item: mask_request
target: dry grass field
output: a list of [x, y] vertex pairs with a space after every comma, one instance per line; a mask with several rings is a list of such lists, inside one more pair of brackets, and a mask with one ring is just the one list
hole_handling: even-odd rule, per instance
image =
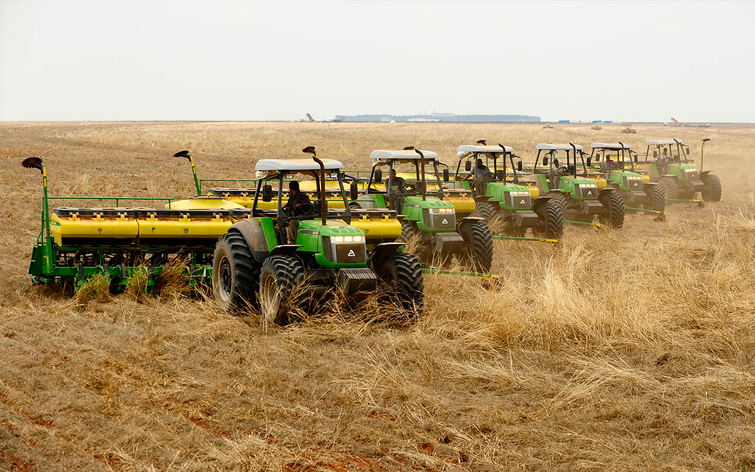
[[[542, 124], [144, 123], [3, 123], [0, 131], [0, 471], [335, 471], [654, 470], [755, 470], [755, 157], [755, 126], [715, 125], [708, 129], [636, 125], [637, 134], [621, 134], [619, 124], [592, 131], [589, 124], [567, 124], [544, 130]], [[129, 294], [70, 297], [58, 290], [32, 286], [26, 269], [39, 226], [41, 187], [39, 172], [20, 167], [23, 157], [41, 156], [47, 165], [51, 195], [184, 197], [192, 194], [193, 182], [187, 161], [170, 157], [182, 148], [193, 152], [201, 178], [250, 178], [257, 158], [301, 157], [302, 147], [316, 145], [321, 157], [341, 159], [349, 169], [367, 168], [369, 151], [411, 145], [436, 151], [451, 164], [457, 147], [480, 139], [512, 145], [527, 160], [537, 142], [626, 142], [643, 151], [645, 139], [684, 138], [698, 158], [701, 138], [713, 138], [705, 147], [705, 165], [722, 177], [724, 201], [701, 208], [684, 204], [669, 206], [665, 224], [632, 213], [620, 231], [568, 226], [561, 245], [495, 240], [493, 272], [502, 276], [495, 286], [474, 278], [434, 274], [425, 277], [426, 311], [412, 326], [391, 322], [385, 309], [371, 303], [360, 313], [346, 313], [339, 306], [286, 327], [263, 330], [256, 315], [233, 317], [218, 313], [211, 299], [186, 297], [174, 289], [147, 298]]]

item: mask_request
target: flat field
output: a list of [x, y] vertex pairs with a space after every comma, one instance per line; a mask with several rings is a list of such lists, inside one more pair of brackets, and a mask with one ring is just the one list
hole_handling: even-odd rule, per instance
[[[622, 134], [619, 124], [592, 131], [589, 124], [563, 124], [547, 130], [540, 124], [157, 123], [1, 123], [0, 131], [0, 471], [116, 470], [121, 471], [235, 471], [648, 470], [755, 470], [755, 126], [719, 124], [707, 129], [636, 125], [637, 134]], [[52, 195], [181, 197], [192, 195], [193, 183], [187, 161], [170, 156], [185, 148], [193, 153], [201, 178], [251, 178], [256, 159], [302, 157], [301, 148], [314, 144], [322, 157], [341, 159], [348, 169], [367, 168], [369, 151], [415, 146], [436, 151], [448, 163], [454, 162], [456, 146], [481, 139], [512, 146], [528, 161], [537, 142], [626, 142], [643, 151], [645, 139], [683, 138], [699, 158], [701, 138], [709, 137], [704, 164], [723, 180], [723, 200], [718, 204], [668, 206], [666, 223], [632, 213], [619, 231], [568, 226], [561, 245], [495, 240], [493, 272], [502, 276], [495, 286], [472, 277], [425, 275], [426, 312], [412, 325], [391, 322], [386, 311], [374, 303], [356, 314], [337, 306], [284, 328], [263, 329], [256, 314], [234, 317], [218, 313], [211, 299], [189, 298], [178, 288], [148, 298], [131, 293], [74, 298], [55, 289], [31, 286], [27, 271], [31, 248], [39, 232], [42, 189], [39, 172], [20, 167], [23, 157], [43, 157]]]

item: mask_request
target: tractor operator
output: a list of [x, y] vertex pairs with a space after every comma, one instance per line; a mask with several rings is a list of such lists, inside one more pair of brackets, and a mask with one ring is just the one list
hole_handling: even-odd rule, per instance
[[485, 166], [482, 159], [478, 158], [476, 161], [476, 165], [467, 175], [464, 180], [467, 180], [471, 177], [473, 177], [473, 182], [470, 188], [474, 189], [479, 186], [480, 183], [486, 180], [486, 176], [492, 175], [492, 173], [487, 166]]
[[300, 191], [299, 181], [292, 181], [288, 183], [290, 196], [288, 202], [284, 205], [282, 209], [290, 218], [288, 227], [286, 228], [287, 234], [287, 244], [295, 244], [299, 226], [299, 220], [290, 217], [301, 215], [312, 211], [313, 206], [308, 196]]
[[561, 175], [565, 170], [565, 168], [559, 165], [559, 162], [557, 158], [554, 158], [551, 166], [549, 175], [550, 187], [552, 189], [558, 189], [560, 184], [560, 179]]

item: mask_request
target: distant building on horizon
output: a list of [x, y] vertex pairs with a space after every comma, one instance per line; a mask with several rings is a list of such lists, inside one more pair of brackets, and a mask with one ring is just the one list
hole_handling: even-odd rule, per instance
[[461, 122], [466, 123], [506, 123], [529, 122], [542, 122], [539, 116], [520, 115], [458, 115], [451, 113], [433, 113], [432, 114], [406, 115], [372, 114], [355, 115], [351, 116], [347, 115], [336, 115], [334, 121], [355, 122], [448, 122], [457, 123]]

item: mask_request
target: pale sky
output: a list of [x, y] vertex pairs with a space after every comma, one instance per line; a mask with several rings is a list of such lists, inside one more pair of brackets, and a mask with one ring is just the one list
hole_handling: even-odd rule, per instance
[[392, 1], [92, 0], [0, 0], [0, 120], [300, 120], [308, 112], [321, 121], [340, 115], [450, 112], [458, 114], [522, 114], [540, 116], [544, 121], [559, 120], [669, 121], [672, 116], [683, 122], [755, 122], [755, 1]]

